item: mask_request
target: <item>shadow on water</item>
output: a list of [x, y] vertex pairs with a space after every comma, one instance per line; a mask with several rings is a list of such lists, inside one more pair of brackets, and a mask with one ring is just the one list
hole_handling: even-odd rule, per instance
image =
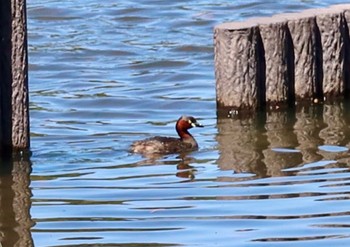
[[0, 208], [1, 212], [0, 217], [1, 232], [0, 239], [1, 246], [33, 246], [33, 241], [31, 233], [31, 228], [33, 224], [30, 213], [31, 201], [31, 191], [29, 187], [30, 183], [31, 163], [29, 159], [23, 159], [15, 157], [11, 160], [0, 160]]
[[349, 102], [342, 102], [340, 103], [332, 103], [311, 105], [307, 106], [303, 105], [298, 106], [292, 111], [280, 111], [260, 113], [249, 118], [240, 116], [236, 116], [230, 117], [226, 114], [220, 114], [217, 121], [218, 131], [217, 140], [220, 153], [218, 164], [222, 170], [233, 170], [238, 173], [253, 173], [257, 178], [269, 177], [286, 176], [285, 169], [326, 159], [347, 160], [350, 158], [348, 152], [325, 152], [322, 150], [324, 145], [332, 147], [343, 147], [347, 151], [350, 144], [350, 131], [349, 127], [350, 121], [350, 106]]

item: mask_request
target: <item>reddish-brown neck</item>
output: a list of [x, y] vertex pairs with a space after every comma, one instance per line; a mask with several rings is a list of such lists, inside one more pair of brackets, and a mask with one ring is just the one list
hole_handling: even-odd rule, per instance
[[180, 120], [180, 121], [177, 122], [176, 126], [176, 130], [178, 134], [181, 139], [193, 138], [191, 134], [188, 131], [189, 128], [191, 128], [191, 126], [188, 122]]
[[187, 129], [177, 129], [179, 128], [176, 129], [178, 134], [181, 139], [193, 138], [191, 134], [189, 133]]

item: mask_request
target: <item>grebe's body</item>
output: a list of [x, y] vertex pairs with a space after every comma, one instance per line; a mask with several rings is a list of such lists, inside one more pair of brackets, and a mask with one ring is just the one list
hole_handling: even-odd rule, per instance
[[169, 137], [157, 136], [153, 137], [143, 140], [134, 142], [131, 146], [131, 151], [135, 153], [148, 154], [162, 154], [179, 153], [191, 151], [198, 149], [198, 145], [196, 141], [192, 135], [187, 130], [193, 127], [204, 127], [200, 124], [199, 124], [195, 118], [190, 116], [183, 116], [178, 119], [175, 127], [178, 134], [180, 138]]

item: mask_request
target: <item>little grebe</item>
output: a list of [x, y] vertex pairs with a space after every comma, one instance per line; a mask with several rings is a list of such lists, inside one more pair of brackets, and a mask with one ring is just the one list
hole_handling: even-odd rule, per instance
[[163, 154], [178, 153], [195, 150], [198, 148], [198, 144], [192, 135], [187, 131], [193, 127], [204, 127], [200, 124], [199, 124], [195, 118], [190, 116], [183, 116], [178, 119], [175, 127], [178, 134], [180, 138], [169, 137], [157, 136], [143, 140], [134, 142], [131, 146], [131, 151], [135, 153], [148, 154]]

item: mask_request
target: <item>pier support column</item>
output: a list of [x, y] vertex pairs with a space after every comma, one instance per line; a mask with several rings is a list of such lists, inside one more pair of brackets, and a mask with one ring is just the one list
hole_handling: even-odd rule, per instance
[[316, 22], [316, 17], [313, 15], [306, 15], [299, 13], [294, 14], [286, 14], [286, 18], [289, 18], [288, 25], [294, 49], [294, 77], [295, 97], [297, 101], [306, 101], [317, 102], [323, 99], [322, 84], [322, 71], [317, 68], [322, 68], [322, 51], [319, 31]]
[[279, 18], [268, 19], [264, 18], [263, 20], [258, 21], [262, 41], [264, 48], [264, 53], [266, 68], [265, 76], [266, 86], [266, 102], [269, 108], [276, 109], [280, 108], [283, 105], [294, 104], [294, 57], [293, 48], [287, 23], [287, 21]]
[[28, 71], [27, 36], [26, 0], [2, 0], [0, 6], [0, 113], [1, 117], [0, 122], [0, 156], [5, 156], [10, 154], [14, 151], [24, 151], [28, 150], [30, 145], [29, 128], [29, 110]]
[[215, 72], [217, 81], [216, 85], [217, 101], [219, 107], [230, 107], [235, 110], [239, 110], [242, 108], [248, 108], [257, 109], [264, 100], [265, 88], [264, 90], [265, 80], [264, 70], [265, 71], [263, 58], [260, 54], [263, 50], [258, 27], [249, 23], [239, 27], [234, 24], [224, 24], [216, 27], [214, 36], [215, 48]]
[[290, 106], [301, 101], [308, 101], [316, 103], [323, 100], [331, 100], [350, 96], [350, 38], [349, 34], [350, 12], [350, 4], [342, 4], [323, 9], [312, 9], [290, 14], [280, 14], [267, 18], [255, 18], [242, 22], [234, 22], [221, 24], [215, 27], [214, 33], [216, 85], [217, 93], [217, 104], [219, 108], [225, 107], [231, 110], [242, 110], [254, 111], [261, 106], [266, 105], [273, 109], [286, 104]]
[[323, 93], [326, 99], [345, 96], [344, 95], [346, 87], [344, 70], [345, 62], [345, 42], [348, 38], [344, 37], [349, 34], [345, 32], [346, 23], [343, 11], [335, 11], [332, 9], [325, 9], [320, 11], [316, 17], [317, 25], [318, 26], [321, 38], [322, 55], [323, 77], [322, 83]]

